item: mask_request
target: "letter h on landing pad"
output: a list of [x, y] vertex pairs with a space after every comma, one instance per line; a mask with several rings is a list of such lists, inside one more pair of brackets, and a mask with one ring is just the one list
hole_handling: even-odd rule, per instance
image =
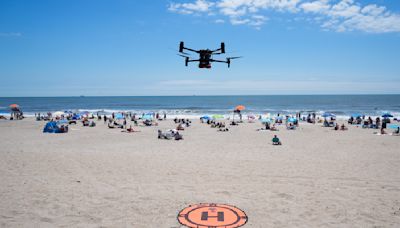
[[201, 219], [203, 221], [208, 221], [209, 218], [217, 218], [217, 221], [222, 222], [224, 221], [224, 212], [217, 212], [217, 216], [210, 216], [208, 212], [206, 211], [204, 212], [202, 212]]

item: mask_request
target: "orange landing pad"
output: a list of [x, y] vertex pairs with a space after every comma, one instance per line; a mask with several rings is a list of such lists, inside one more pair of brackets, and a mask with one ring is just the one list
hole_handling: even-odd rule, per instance
[[181, 224], [191, 228], [236, 228], [242, 226], [246, 223], [248, 219], [245, 213], [240, 209], [236, 207], [228, 205], [222, 204], [205, 203], [201, 204], [191, 205], [180, 212], [178, 216], [178, 220]]

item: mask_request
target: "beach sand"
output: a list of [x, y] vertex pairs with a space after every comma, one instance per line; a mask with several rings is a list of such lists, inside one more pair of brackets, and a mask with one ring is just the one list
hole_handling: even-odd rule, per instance
[[[176, 127], [172, 120], [161, 121], [159, 127], [137, 127], [141, 132], [129, 134], [121, 133], [120, 129], [109, 129], [100, 120], [97, 127], [91, 128], [72, 125], [68, 134], [42, 134], [44, 122], [36, 122], [31, 118], [20, 121], [0, 121], [0, 227], [171, 227], [182, 227], [177, 220], [178, 212], [191, 204], [204, 203], [222, 203], [234, 205], [246, 212], [248, 221], [245, 227], [400, 227], [400, 137], [373, 135], [374, 130], [350, 126], [348, 131], [336, 131], [317, 125], [302, 123], [296, 131], [289, 131], [280, 126], [278, 132], [255, 131], [262, 126], [258, 123], [247, 123], [231, 127], [229, 132], [219, 132], [205, 124], [200, 124], [198, 120], [193, 120], [193, 126], [183, 131], [184, 141], [157, 140], [157, 129], [166, 129]], [[271, 146], [271, 140], [276, 133], [283, 142], [283, 146]]]

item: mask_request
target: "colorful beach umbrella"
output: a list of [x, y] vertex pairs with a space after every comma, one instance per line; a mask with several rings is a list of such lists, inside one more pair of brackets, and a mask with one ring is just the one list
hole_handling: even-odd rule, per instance
[[122, 113], [117, 113], [115, 116], [116, 119], [124, 119], [124, 115], [123, 117]]
[[141, 117], [143, 118], [141, 119], [152, 120], [153, 118], [153, 116], [151, 115], [145, 115]]
[[269, 118], [264, 118], [260, 120], [262, 123], [270, 123], [273, 121]]
[[17, 104], [12, 104], [8, 106], [11, 108], [19, 108], [19, 105]]
[[381, 116], [385, 118], [393, 117], [393, 115], [389, 113], [385, 113]]
[[240, 111], [245, 110], [245, 106], [241, 105], [239, 105], [235, 107], [235, 110], [239, 110]]
[[61, 111], [57, 111], [53, 113], [53, 116], [61, 116], [65, 114], [65, 113]]
[[203, 116], [199, 118], [201, 119], [205, 119], [207, 120], [211, 119], [211, 117], [206, 115], [207, 116]]
[[395, 124], [389, 124], [388, 123], [387, 128], [394, 129], [398, 129], [400, 126]]
[[55, 122], [59, 125], [65, 124], [68, 124], [68, 120], [64, 119], [63, 120], [59, 120]]
[[223, 119], [224, 117], [225, 116], [218, 114], [216, 114], [211, 117], [214, 119]]
[[358, 113], [354, 113], [351, 115], [353, 118], [357, 118], [362, 116], [362, 114]]
[[326, 117], [324, 118], [329, 117], [334, 117], [336, 116], [332, 113], [326, 112], [322, 114], [322, 117]]
[[294, 122], [298, 119], [291, 117], [289, 119], [288, 117], [288, 122]]

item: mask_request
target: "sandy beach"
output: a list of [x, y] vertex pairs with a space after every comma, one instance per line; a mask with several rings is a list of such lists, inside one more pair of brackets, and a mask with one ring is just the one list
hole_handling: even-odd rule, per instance
[[[373, 135], [374, 130], [350, 126], [348, 131], [336, 131], [316, 125], [304, 123], [295, 131], [286, 130], [284, 126], [279, 126], [279, 132], [257, 131], [261, 123], [245, 123], [238, 126], [231, 126], [229, 132], [219, 132], [197, 120], [193, 120], [193, 125], [182, 132], [184, 140], [157, 140], [157, 129], [167, 129], [176, 127], [172, 120], [160, 121], [159, 126], [135, 128], [142, 132], [128, 134], [116, 129], [109, 129], [101, 121], [93, 128], [72, 125], [68, 134], [43, 134], [42, 130], [45, 123], [29, 118], [21, 121], [0, 120], [0, 201], [0, 227], [182, 227], [177, 220], [178, 212], [192, 203], [223, 203], [237, 206], [246, 212], [249, 219], [245, 227], [398, 227], [400, 223], [400, 137]], [[283, 142], [283, 146], [273, 146], [271, 142], [273, 134], [277, 134]]]

